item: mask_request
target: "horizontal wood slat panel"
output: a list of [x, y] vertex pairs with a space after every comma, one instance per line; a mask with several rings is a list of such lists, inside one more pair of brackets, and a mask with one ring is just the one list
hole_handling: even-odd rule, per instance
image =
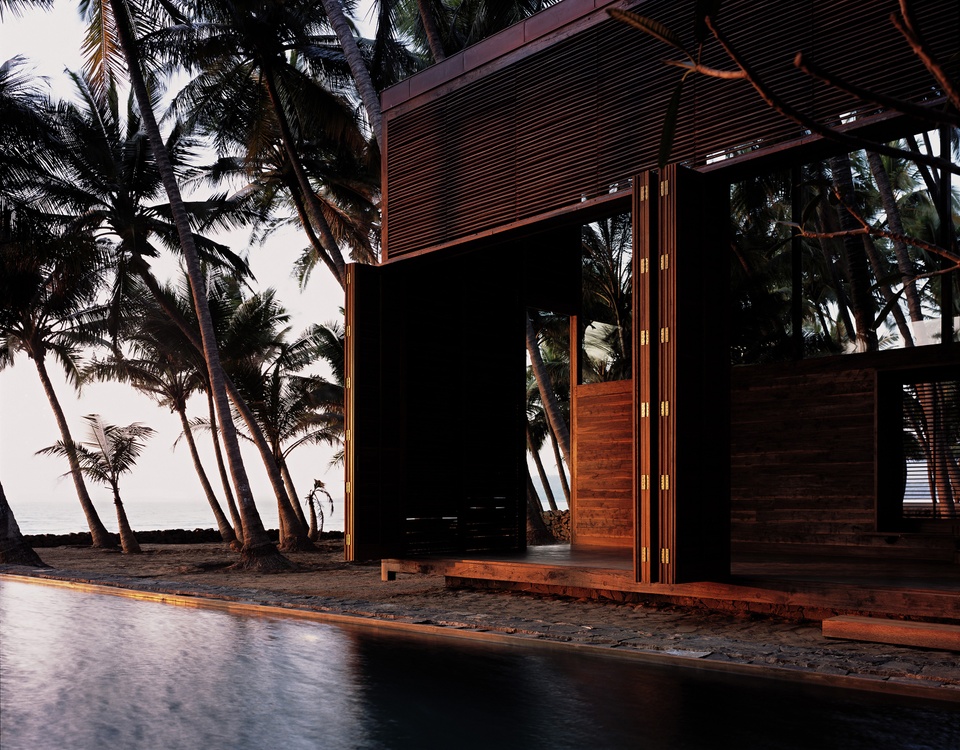
[[[602, 9], [584, 29], [549, 46], [540, 41], [530, 54], [499, 66], [491, 62], [491, 73], [471, 71], [445, 93], [415, 106], [386, 110], [386, 257], [394, 257], [448, 242], [629, 186], [632, 175], [656, 166], [664, 113], [681, 72], [662, 63], [672, 53], [664, 44], [607, 17]], [[718, 21], [731, 42], [772, 90], [792, 107], [828, 125], [875, 113], [877, 107], [813, 81], [793, 67], [794, 54], [802, 50], [821, 66], [856, 83], [915, 101], [936, 95], [934, 83], [887, 17], [898, 8], [896, 0], [865, 3], [851, 0], [813, 0], [773, 4], [750, 0], [725, 2]], [[697, 167], [724, 155], [770, 148], [805, 135], [804, 129], [766, 107], [748, 82], [690, 77], [681, 105], [672, 159]], [[960, 5], [953, 0], [930, 0], [912, 5], [925, 40], [955, 76], [960, 62], [955, 52], [960, 29]], [[638, 5], [638, 11], [668, 24], [693, 48], [692, 5], [665, 0], [649, 0]], [[726, 69], [734, 67], [712, 38], [702, 48], [703, 63]]]
[[577, 544], [614, 544], [618, 546], [632, 546], [634, 519], [634, 455], [632, 413], [633, 380], [575, 386], [572, 408], [574, 450], [572, 534]]

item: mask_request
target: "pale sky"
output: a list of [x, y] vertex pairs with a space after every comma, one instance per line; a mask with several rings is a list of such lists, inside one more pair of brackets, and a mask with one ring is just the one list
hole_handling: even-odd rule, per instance
[[[15, 515], [27, 517], [41, 507], [53, 514], [72, 513], [80, 520], [76, 531], [86, 530], [71, 479], [62, 476], [67, 469], [65, 460], [33, 455], [36, 451], [61, 439], [32, 361], [20, 353], [12, 367], [0, 372], [0, 479]], [[132, 525], [137, 529], [138, 509], [166, 502], [178, 506], [195, 501], [201, 511], [207, 507], [185, 444], [171, 449], [180, 432], [179, 418], [129, 388], [114, 384], [86, 385], [80, 398], [66, 383], [57, 365], [48, 363], [75, 439], [82, 439], [84, 414], [99, 413], [109, 423], [124, 425], [134, 421], [145, 422], [159, 431], [148, 444], [136, 470], [122, 480], [121, 489]], [[0, 23], [0, 62], [21, 54], [34, 63], [38, 75], [48, 76], [54, 96], [64, 96], [71, 88], [61, 75], [64, 69], [80, 70], [82, 63], [79, 50], [83, 33], [75, 2], [58, 0], [52, 12], [30, 12], [21, 18], [6, 13]], [[339, 320], [343, 299], [342, 291], [323, 268], [317, 269], [303, 294], [290, 276], [293, 261], [307, 242], [299, 232], [290, 231], [272, 238], [265, 247], [251, 246], [248, 258], [260, 288], [275, 287], [281, 300], [293, 316], [293, 335], [311, 323]], [[313, 478], [323, 479], [336, 501], [336, 510], [325, 528], [343, 528], [343, 470], [328, 468], [331, 449], [302, 446], [291, 455], [291, 471], [301, 498], [312, 486]], [[258, 457], [245, 446], [247, 470], [266, 526], [277, 527], [276, 504]], [[108, 529], [116, 526], [108, 488], [88, 483], [88, 488]], [[247, 252], [246, 234], [234, 233], [224, 240], [236, 252]], [[211, 449], [203, 457], [215, 488], [219, 487]], [[205, 402], [198, 400], [191, 410], [191, 416], [206, 416]], [[182, 525], [173, 512], [164, 527], [173, 528]], [[202, 449], [210, 440], [201, 434], [197, 439]], [[166, 264], [172, 271], [177, 265], [172, 260]]]

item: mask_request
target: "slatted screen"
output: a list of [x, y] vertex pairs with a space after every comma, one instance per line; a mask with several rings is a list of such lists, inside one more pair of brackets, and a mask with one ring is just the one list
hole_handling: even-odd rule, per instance
[[904, 384], [902, 390], [903, 429], [905, 446], [905, 481], [903, 499], [903, 516], [918, 518], [958, 518], [957, 508], [960, 503], [960, 410], [960, 380], [940, 380]]
[[[664, 113], [680, 72], [663, 64], [669, 48], [599, 12], [595, 25], [485, 75], [473, 72], [447, 94], [387, 112], [386, 244], [388, 257], [396, 257], [592, 198], [629, 183], [630, 176], [655, 166]], [[855, 82], [915, 101], [937, 95], [931, 78], [887, 19], [897, 1], [810, 0], [785, 3], [727, 0], [719, 20], [729, 39], [762, 77], [788, 104], [827, 124], [873, 113], [877, 107], [812, 81], [793, 67], [794, 54], [801, 50], [815, 58], [820, 65]], [[673, 159], [694, 166], [740, 151], [768, 149], [805, 135], [802, 128], [771, 111], [746, 82], [693, 77], [685, 91]], [[960, 60], [955, 53], [960, 31], [960, 4], [953, 0], [929, 0], [912, 4], [927, 42], [956, 73]], [[693, 44], [692, 3], [653, 0], [636, 5], [638, 11], [669, 24]], [[717, 43], [707, 44], [702, 61], [723, 68], [732, 67]]]

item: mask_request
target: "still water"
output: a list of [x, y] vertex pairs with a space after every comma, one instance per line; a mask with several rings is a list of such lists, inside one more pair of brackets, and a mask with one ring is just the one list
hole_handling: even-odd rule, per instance
[[243, 616], [0, 580], [0, 746], [5, 750], [78, 750], [143, 748], [205, 750], [384, 748], [590, 748], [693, 749], [737, 746], [751, 748], [960, 748], [960, 707], [906, 699], [811, 688], [770, 680], [748, 680], [678, 668], [653, 667], [623, 659], [372, 631], [313, 622]]

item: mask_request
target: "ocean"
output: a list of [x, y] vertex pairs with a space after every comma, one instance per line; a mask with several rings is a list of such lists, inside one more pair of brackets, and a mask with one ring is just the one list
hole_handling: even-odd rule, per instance
[[[175, 500], [160, 502], [138, 502], [134, 499], [124, 502], [124, 508], [133, 531], [144, 531], [178, 529], [186, 530], [216, 528], [216, 523], [208, 504], [202, 499], [193, 501]], [[61, 499], [44, 501], [38, 500], [15, 502], [13, 498], [8, 498], [22, 534], [64, 534], [89, 531], [78, 500], [74, 498], [72, 502]], [[324, 507], [325, 515], [324, 530], [343, 530], [343, 501], [336, 500], [333, 514], [329, 514], [329, 506]], [[112, 503], [95, 502], [95, 507], [108, 531], [118, 532], [116, 513]], [[260, 512], [265, 526], [269, 528], [277, 528], [276, 510], [260, 508]]]

